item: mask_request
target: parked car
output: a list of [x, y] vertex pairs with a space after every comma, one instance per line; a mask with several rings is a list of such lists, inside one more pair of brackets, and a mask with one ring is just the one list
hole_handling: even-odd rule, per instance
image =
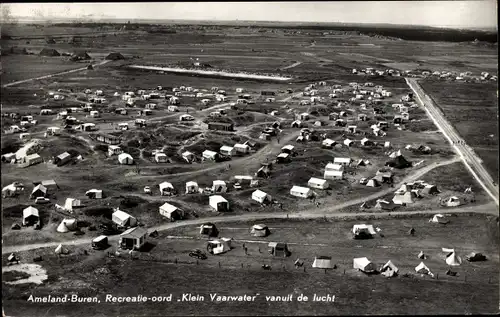
[[35, 204], [45, 204], [50, 203], [50, 199], [43, 197], [37, 197], [35, 200]]

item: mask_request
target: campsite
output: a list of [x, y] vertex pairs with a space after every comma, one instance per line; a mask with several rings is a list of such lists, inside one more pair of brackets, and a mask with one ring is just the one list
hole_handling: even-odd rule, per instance
[[[37, 25], [10, 24], [2, 28], [1, 131], [3, 278], [4, 311], [28, 316], [38, 312], [60, 315], [75, 311], [75, 316], [162, 314], [313, 314], [322, 315], [375, 313], [380, 314], [430, 314], [440, 310], [449, 314], [497, 313], [498, 296], [498, 203], [482, 174], [472, 174], [463, 157], [433, 120], [407, 79], [417, 79], [493, 176], [495, 170], [494, 149], [498, 144], [491, 116], [479, 109], [492, 109], [497, 69], [491, 67], [496, 46], [450, 41], [411, 41], [324, 26], [241, 25], [173, 23], [161, 26], [145, 23], [74, 23]], [[176, 302], [133, 305], [103, 302], [108, 292], [117, 296], [202, 294], [208, 300], [189, 303]], [[101, 298], [99, 305], [25, 303], [36, 283], [36, 296], [73, 294]], [[266, 302], [265, 296], [334, 295], [336, 302]], [[260, 294], [254, 303], [210, 303], [211, 293], [230, 296]], [[485, 59], [460, 65], [463, 55], [483, 54]], [[472, 106], [486, 90], [488, 99]], [[471, 125], [484, 119], [485, 128]], [[455, 112], [455, 102], [467, 112]]]

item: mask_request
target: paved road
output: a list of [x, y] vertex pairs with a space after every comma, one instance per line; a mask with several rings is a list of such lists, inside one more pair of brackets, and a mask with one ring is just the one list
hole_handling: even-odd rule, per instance
[[[148, 228], [149, 233], [155, 230], [160, 231], [192, 225], [200, 225], [207, 222], [218, 223], [241, 221], [256, 221], [266, 219], [294, 219], [331, 218], [357, 217], [361, 215], [376, 215], [380, 217], [395, 215], [416, 215], [414, 214], [430, 215], [438, 213], [453, 214], [468, 213], [472, 212], [482, 214], [489, 214], [498, 215], [493, 204], [487, 204], [485, 205], [454, 209], [443, 209], [428, 211], [402, 211], [367, 213], [340, 213], [328, 214], [318, 213], [313, 210], [296, 213], [263, 213], [247, 214], [231, 216], [225, 216], [218, 218], [205, 218], [181, 221], [181, 222], [168, 223], [153, 227]], [[87, 237], [71, 241], [63, 242], [56, 242], [40, 243], [18, 246], [2, 246], [2, 254], [7, 254], [13, 252], [19, 252], [48, 247], [56, 247], [61, 243], [67, 246], [90, 244], [93, 237]], [[110, 236], [108, 241], [118, 241], [119, 236]]]
[[429, 116], [451, 144], [454, 150], [458, 153], [469, 170], [475, 178], [498, 205], [499, 205], [499, 191], [495, 181], [486, 170], [482, 164], [482, 160], [477, 156], [471, 147], [467, 145], [463, 139], [453, 127], [446, 119], [443, 114], [433, 100], [429, 97], [418, 83], [416, 79], [412, 78], [406, 78], [406, 82], [416, 95], [419, 102], [423, 105]]
[[[3, 87], [9, 87], [13, 86], [32, 81], [50, 78], [57, 76], [68, 74], [81, 71], [87, 70], [87, 66], [84, 66], [86, 67], [66, 71], [53, 74], [46, 75], [34, 78], [27, 79], [19, 81], [13, 82], [3, 85]], [[92, 66], [95, 66], [93, 67], [100, 66], [101, 66], [111, 61], [107, 60], [106, 60]]]

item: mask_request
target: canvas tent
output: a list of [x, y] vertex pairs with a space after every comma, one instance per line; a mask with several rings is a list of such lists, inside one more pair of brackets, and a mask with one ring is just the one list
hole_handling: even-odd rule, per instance
[[209, 197], [209, 204], [215, 211], [220, 212], [225, 212], [229, 211], [229, 202], [223, 197], [219, 195], [214, 195]]
[[207, 246], [207, 251], [210, 253], [215, 255], [224, 253], [231, 250], [231, 238], [226, 238], [222, 238], [208, 241]]
[[291, 252], [289, 251], [286, 243], [270, 242], [268, 245], [269, 250], [268, 250], [270, 254], [271, 254], [274, 256], [283, 257], [287, 257], [291, 255]]
[[74, 207], [80, 207], [81, 205], [81, 201], [77, 199], [73, 198], [67, 198], [65, 202], [64, 209], [69, 210], [67, 211], [72, 211]]
[[76, 219], [65, 219], [67, 218], [63, 219], [57, 228], [56, 231], [60, 233], [66, 233], [77, 229], [77, 224]]
[[219, 180], [214, 180], [213, 183], [212, 187], [212, 191], [215, 193], [225, 193], [227, 190], [227, 186], [225, 181]]
[[127, 213], [116, 208], [113, 213], [112, 216], [112, 221], [119, 226], [124, 227], [132, 227], [137, 225], [137, 219]]
[[376, 271], [376, 268], [374, 264], [365, 257], [360, 257], [362, 258], [354, 258], [353, 261], [353, 268], [363, 272], [366, 273], [372, 273]]
[[122, 153], [118, 155], [118, 159], [119, 163], [125, 165], [129, 165], [133, 164], [134, 161], [131, 155], [127, 153]]
[[34, 199], [38, 197], [45, 197], [47, 194], [47, 188], [41, 184], [35, 186], [30, 196], [30, 198]]
[[372, 238], [372, 236], [377, 233], [376, 232], [373, 227], [373, 225], [359, 224], [353, 226], [352, 231], [353, 234], [355, 239]]
[[182, 219], [183, 215], [183, 211], [178, 208], [168, 203], [166, 203], [159, 207], [159, 212], [162, 216], [166, 217], [172, 221], [178, 220]]
[[460, 257], [457, 256], [455, 252], [452, 252], [448, 254], [445, 261], [449, 266], [457, 266], [461, 265], [462, 261]]
[[194, 193], [198, 193], [199, 191], [199, 187], [197, 183], [193, 181], [190, 181], [186, 183], [186, 194]]
[[378, 187], [380, 186], [379, 181], [378, 181], [374, 178], [373, 178], [369, 180], [366, 185], [368, 187]]
[[91, 58], [86, 51], [81, 51], [77, 52], [74, 52], [70, 59], [73, 61], [86, 60], [90, 60]]
[[122, 60], [126, 58], [121, 54], [117, 52], [113, 52], [109, 54], [104, 58], [107, 60]]
[[380, 270], [381, 274], [385, 276], [386, 277], [392, 277], [397, 275], [399, 271], [399, 269], [393, 264], [391, 260], [390, 259], [387, 263], [382, 266]]
[[399, 169], [407, 168], [412, 166], [412, 164], [401, 155], [397, 156], [391, 160], [387, 162], [386, 162], [385, 166], [387, 166]]
[[63, 244], [60, 244], [56, 247], [55, 252], [56, 254], [60, 255], [62, 254], [66, 254], [70, 252], [65, 248], [61, 245]]
[[51, 57], [58, 56], [62, 55], [56, 50], [51, 48], [44, 48], [40, 51], [39, 55], [44, 56], [49, 56]]
[[375, 209], [380, 210], [393, 210], [398, 206], [391, 201], [391, 202], [385, 200], [379, 199], [377, 199], [376, 204], [374, 207]]
[[430, 222], [444, 224], [448, 223], [448, 221], [446, 220], [444, 215], [440, 214], [436, 214], [428, 221]]
[[315, 258], [312, 265], [313, 268], [328, 269], [333, 269], [334, 267], [331, 257], [327, 256], [317, 256], [319, 257], [315, 257]]
[[272, 200], [272, 197], [266, 193], [260, 190], [255, 190], [252, 194], [252, 199], [260, 203], [261, 204], [263, 204]]
[[461, 205], [461, 202], [459, 198], [455, 196], [453, 196], [448, 199], [447, 199], [445, 203], [447, 207], [455, 207]]
[[410, 191], [403, 194], [397, 194], [392, 198], [393, 203], [398, 205], [409, 204], [414, 203], [414, 199], [416, 196], [415, 192]]
[[415, 271], [420, 274], [427, 274], [433, 276], [433, 275], [428, 267], [422, 262], [416, 267], [415, 266]]
[[164, 196], [165, 195], [171, 195], [175, 194], [175, 190], [172, 184], [168, 182], [161, 182], [163, 183], [159, 184], [160, 195]]
[[218, 230], [215, 225], [216, 224], [209, 223], [205, 223], [200, 226], [200, 235], [207, 235], [211, 237], [215, 237], [218, 236]]
[[251, 234], [256, 237], [265, 237], [269, 235], [270, 234], [270, 230], [269, 229], [266, 225], [262, 224], [255, 224], [257, 225], [253, 225], [251, 230]]

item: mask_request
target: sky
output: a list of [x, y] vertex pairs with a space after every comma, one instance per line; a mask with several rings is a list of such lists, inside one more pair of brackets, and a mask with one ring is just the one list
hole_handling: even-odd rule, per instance
[[72, 18], [87, 16], [95, 18], [141, 19], [168, 20], [172, 19], [193, 20], [234, 20], [265, 21], [320, 22], [363, 23], [380, 23], [459, 27], [497, 27], [497, 0], [474, 0], [472, 1], [340, 1], [330, 2], [326, 1], [318, 2], [313, 1], [283, 2], [147, 2], [136, 3], [132, 2], [122, 3], [16, 3], [2, 4], [3, 15], [9, 10], [11, 16], [57, 18], [63, 17]]

